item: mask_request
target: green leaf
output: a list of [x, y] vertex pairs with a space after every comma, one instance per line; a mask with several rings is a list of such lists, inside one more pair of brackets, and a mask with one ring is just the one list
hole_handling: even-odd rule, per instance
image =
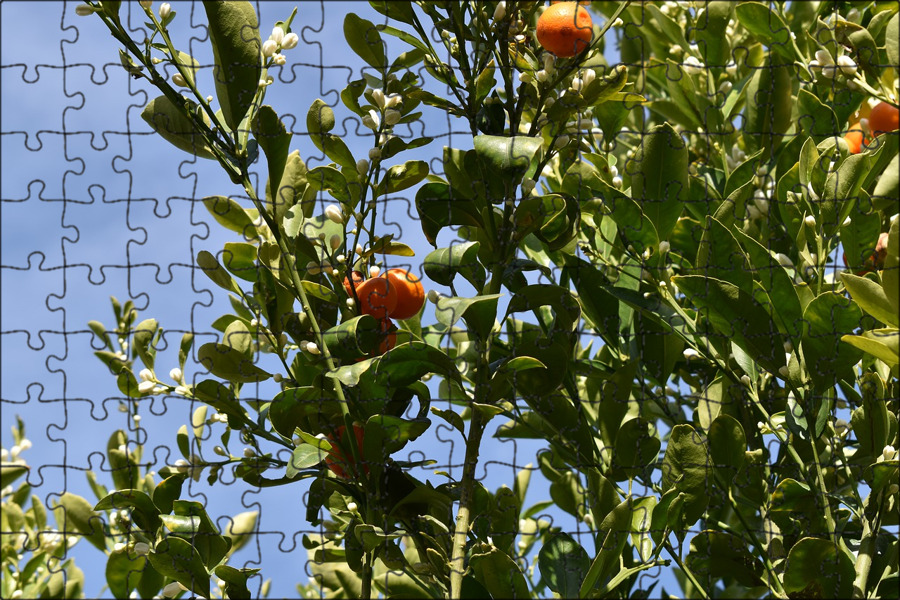
[[[191, 119], [166, 96], [160, 96], [147, 103], [140, 116], [155, 131], [162, 137], [176, 147], [195, 156], [215, 160], [215, 156], [207, 144], [203, 135]], [[185, 98], [184, 103], [186, 111], [192, 114], [203, 114], [203, 121], [209, 125], [209, 120], [196, 103]]]
[[180, 497], [183, 484], [187, 476], [181, 473], [176, 473], [166, 478], [154, 488], [152, 496], [153, 502], [161, 513], [166, 514], [172, 512], [173, 502]]
[[618, 565], [620, 557], [630, 534], [633, 515], [633, 499], [629, 497], [608, 514], [598, 528], [597, 537], [602, 543], [581, 585], [579, 592], [579, 597], [586, 598], [596, 586], [607, 579]]
[[285, 167], [275, 195], [271, 199], [267, 196], [268, 211], [273, 214], [277, 223], [284, 227], [285, 234], [291, 238], [298, 238], [297, 243], [301, 243], [298, 235], [298, 231], [304, 223], [304, 219], [312, 216], [315, 206], [315, 196], [319, 188], [309, 184], [307, 167], [299, 155], [299, 150], [295, 150], [288, 155]]
[[803, 133], [810, 136], [816, 143], [824, 140], [841, 134], [841, 127], [832, 109], [815, 95], [809, 91], [801, 88], [797, 95], [797, 104], [800, 115], [798, 125]]
[[235, 515], [226, 526], [224, 535], [232, 541], [231, 545], [230, 554], [233, 554], [251, 541], [252, 537], [257, 531], [256, 525], [258, 520], [259, 511], [247, 511]]
[[833, 292], [825, 292], [812, 300], [807, 306], [803, 316], [804, 322], [802, 341], [802, 346], [807, 372], [820, 390], [833, 384], [836, 379], [852, 378], [844, 376], [860, 357], [860, 351], [840, 341], [842, 336], [852, 334], [859, 326], [863, 315], [858, 305], [844, 295]]
[[854, 335], [843, 335], [841, 340], [883, 361], [890, 366], [897, 365], [900, 360], [900, 332], [895, 328], [880, 329], [864, 332], [862, 336]]
[[800, 540], [789, 550], [784, 576], [784, 590], [789, 594], [795, 593], [800, 597], [825, 598], [846, 598], [851, 596], [856, 575], [853, 560], [830, 540], [806, 537]]
[[836, 171], [830, 173], [827, 177], [819, 206], [819, 221], [826, 236], [830, 237], [834, 235], [856, 204], [861, 186], [870, 169], [871, 155], [867, 153], [860, 153], [849, 157], [840, 164]]
[[477, 296], [473, 298], [448, 297], [444, 296], [439, 299], [435, 308], [435, 316], [438, 322], [449, 328], [453, 326], [460, 318], [464, 318], [471, 331], [477, 335], [483, 340], [487, 339], [495, 323], [497, 302], [501, 294]]
[[107, 560], [105, 575], [107, 584], [114, 597], [118, 599], [127, 599], [129, 595], [137, 586], [140, 580], [147, 560], [145, 556], [130, 556], [128, 552], [112, 552]]
[[[791, 125], [793, 75], [790, 67], [770, 53], [766, 62], [754, 74], [746, 88], [747, 106], [745, 110], [744, 137], [751, 151], [763, 149], [762, 160], [767, 160], [783, 140], [783, 134], [787, 132]], [[754, 3], [746, 3], [754, 6], [753, 11], [761, 9], [766, 13], [771, 12], [765, 5]], [[764, 14], [762, 21], [756, 22], [756, 27], [768, 28], [770, 23]], [[781, 33], [789, 37], [789, 31], [786, 27]], [[738, 15], [742, 13], [740, 4], [735, 10]], [[767, 29], [767, 40], [773, 34]], [[783, 48], [781, 44], [773, 48]]]
[[452, 188], [445, 183], [427, 183], [420, 188], [416, 195], [416, 206], [420, 219], [423, 232], [430, 244], [434, 244], [441, 229], [453, 225], [481, 227], [482, 218], [474, 202], [462, 193]]
[[689, 425], [681, 424], [675, 426], [670, 434], [662, 467], [662, 491], [676, 489], [686, 495], [684, 502], [684, 528], [690, 527], [701, 517], [706, 508], [711, 494], [711, 476], [709, 451], [703, 437]]
[[30, 470], [28, 466], [23, 464], [7, 462], [0, 463], [0, 482], [3, 488], [11, 485], [15, 481]]
[[214, 571], [217, 577], [225, 581], [225, 597], [232, 599], [245, 599], [249, 600], [252, 596], [247, 586], [248, 579], [258, 573], [260, 569], [237, 569], [228, 565], [221, 565], [216, 567]]
[[350, 193], [346, 179], [343, 174], [332, 166], [318, 166], [308, 171], [306, 176], [309, 184], [318, 190], [327, 190], [337, 200], [342, 203], [347, 204], [351, 203]]
[[706, 3], [704, 8], [700, 9], [697, 15], [694, 32], [704, 63], [708, 65], [724, 65], [730, 57], [728, 37], [725, 32], [731, 18], [734, 3], [729, 1], [714, 1]]
[[[80, 496], [67, 492], [61, 495], [53, 508], [53, 512], [62, 509], [63, 514], [56, 513], [56, 522], [63, 531], [76, 531], [84, 536], [93, 545], [102, 551], [106, 551], [106, 540], [103, 520], [100, 514], [96, 512], [86, 500]], [[7, 471], [4, 466], [3, 472]]]
[[381, 337], [381, 331], [378, 321], [369, 315], [362, 315], [343, 322], [327, 330], [323, 334], [325, 342], [332, 355], [344, 359], [352, 359], [366, 355], [376, 347]]
[[149, 531], [152, 535], [160, 527], [159, 510], [153, 502], [149, 495], [141, 491], [133, 489], [123, 489], [111, 493], [97, 503], [94, 507], [93, 511], [108, 510], [121, 510], [127, 508], [133, 508], [132, 517], [136, 524], [142, 529]]
[[726, 474], [725, 481], [731, 481], [740, 469], [743, 464], [747, 447], [746, 438], [742, 425], [734, 418], [726, 414], [720, 414], [710, 425], [708, 435], [709, 450], [716, 470]]
[[261, 75], [261, 65], [260, 61], [261, 45], [258, 20], [252, 3], [248, 1], [232, 1], [228, 2], [203, 2], [209, 22], [208, 30], [215, 60], [214, 75], [217, 96], [227, 125], [233, 130], [237, 130], [252, 104], [258, 88]]
[[[580, 317], [580, 305], [568, 289], [553, 284], [532, 284], [519, 289], [510, 301], [507, 310], [507, 315], [517, 312], [532, 310], [540, 320], [539, 307], [547, 306], [552, 309], [555, 316], [555, 326], [568, 332], [574, 330]], [[550, 330], [550, 323], [546, 322], [545, 326]]]
[[766, 308], [761, 305], [751, 296], [730, 283], [700, 276], [679, 276], [672, 278], [679, 289], [708, 316], [709, 321], [718, 332], [734, 342], [771, 373], [778, 374], [779, 368], [785, 364], [784, 359], [783, 341]]
[[457, 274], [461, 274], [467, 280], [478, 290], [482, 289], [486, 280], [484, 268], [477, 261], [477, 257], [480, 246], [480, 242], [472, 241], [452, 245], [447, 248], [439, 248], [429, 253], [424, 260], [424, 271], [428, 278], [441, 285], [449, 286]]
[[374, 194], [376, 198], [386, 194], [390, 194], [407, 189], [421, 182], [429, 173], [428, 163], [422, 161], [415, 160], [407, 161], [400, 165], [394, 165], [384, 174]]
[[252, 359], [253, 351], [253, 337], [248, 327], [240, 320], [236, 320], [229, 324], [224, 333], [222, 338], [223, 344], [238, 352], [248, 359]]
[[[533, 162], [538, 158], [542, 145], [541, 138], [496, 136], [490, 135], [479, 135], [474, 137], [474, 149], [485, 172], [486, 176], [493, 178], [497, 177], [505, 183], [511, 186], [520, 182], [522, 177], [528, 172]], [[503, 198], [493, 198], [495, 203]]]
[[208, 277], [217, 285], [228, 291], [240, 294], [241, 291], [237, 284], [231, 276], [221, 265], [215, 257], [207, 251], [203, 250], [198, 253], [196, 261], [198, 266], [203, 272]]
[[152, 346], [153, 339], [156, 335], [159, 328], [158, 323], [155, 319], [147, 319], [138, 324], [134, 330], [133, 337], [133, 343], [134, 347], [145, 366], [150, 369], [154, 369], [155, 350]]
[[197, 550], [189, 542], [174, 536], [169, 536], [157, 544], [154, 551], [148, 555], [150, 562], [156, 571], [184, 585], [187, 589], [207, 598], [210, 598], [210, 588], [209, 575]]
[[900, 326], [900, 320], [885, 293], [884, 287], [865, 277], [861, 277], [850, 273], [841, 273], [841, 279], [854, 301], [856, 301], [860, 308], [883, 323], [896, 327]]
[[208, 196], [203, 199], [203, 204], [218, 223], [230, 230], [241, 234], [247, 239], [255, 239], [258, 235], [257, 231], [250, 217], [238, 202], [228, 197], [222, 196]]
[[657, 503], [656, 496], [649, 496], [635, 499], [632, 511], [631, 539], [634, 546], [637, 550], [642, 561], [648, 561], [652, 553], [653, 546], [650, 534], [650, 530], [652, 522], [652, 512]]
[[735, 8], [735, 15], [741, 24], [762, 42], [768, 45], [772, 51], [778, 52], [785, 58], [792, 61], [796, 58], [790, 30], [778, 12], [766, 5], [758, 2], [741, 2]]
[[293, 134], [288, 132], [273, 108], [268, 105], [262, 105], [253, 120], [252, 127], [253, 135], [266, 156], [270, 189], [266, 190], [268, 196], [278, 199], [278, 190], [276, 186], [280, 185], [288, 158], [291, 139]]
[[655, 226], [660, 239], [667, 239], [682, 212], [683, 204], [689, 193], [687, 145], [671, 125], [665, 123], [651, 129], [642, 136], [641, 146], [633, 160], [626, 163], [626, 173], [632, 177], [632, 196], [640, 205], [643, 212]]
[[264, 381], [272, 376], [254, 364], [252, 359], [226, 345], [214, 343], [207, 343], [199, 348], [197, 353], [200, 363], [214, 375], [235, 383], [243, 383]]
[[324, 460], [325, 455], [319, 447], [303, 443], [295, 447], [287, 465], [286, 476], [293, 479], [301, 470], [315, 466]]
[[900, 220], [894, 218], [890, 228], [887, 248], [887, 252], [884, 263], [884, 268], [881, 272], [882, 283], [885, 294], [892, 306], [895, 314], [900, 312]]
[[753, 290], [753, 277], [749, 270], [749, 261], [731, 231], [713, 217], [708, 215], [707, 224], [700, 242], [699, 249], [695, 262], [695, 266], [699, 273], [714, 278], [729, 282], [750, 295]]
[[721, 578], [735, 578], [742, 586], [751, 587], [765, 585], [760, 576], [764, 567], [761, 562], [750, 554], [745, 542], [740, 538], [724, 531], [705, 530], [693, 537], [690, 546], [690, 552], [685, 561], [700, 581], [715, 580]]
[[482, 544], [475, 548], [469, 562], [469, 567], [478, 581], [483, 585], [485, 590], [494, 598], [528, 598], [530, 593], [527, 581], [518, 564], [513, 561], [507, 554], [492, 546], [486, 544]]
[[646, 467], [657, 459], [661, 444], [654, 427], [650, 422], [640, 418], [635, 418], [624, 421], [619, 428], [615, 438], [615, 449], [612, 459], [613, 472], [609, 477], [619, 480], [635, 477], [641, 473]]
[[578, 596], [578, 592], [585, 575], [590, 567], [591, 561], [587, 553], [572, 537], [565, 533], [555, 533], [541, 548], [538, 559], [538, 564], [542, 578], [550, 589], [564, 598], [573, 598]]
[[377, 29], [373, 23], [358, 16], [354, 13], [348, 13], [344, 20], [343, 28], [345, 40], [354, 52], [359, 56], [369, 65], [380, 71], [388, 66], [382, 39]]
[[888, 64], [893, 65], [900, 64], [900, 50], [898, 50], [898, 30], [900, 30], [900, 22], [898, 22], [898, 13], [895, 12], [889, 23], [887, 25], [885, 31], [885, 49], [888, 60]]
[[308, 416], [321, 414], [326, 417], [340, 414], [340, 407], [336, 400], [325, 395], [322, 391], [315, 387], [302, 387], [298, 388], [288, 388], [277, 394], [272, 400], [269, 411], [269, 417], [275, 430], [286, 438], [291, 439], [295, 434], [295, 429], [301, 425], [304, 418]]
[[220, 534], [217, 527], [212, 521], [201, 503], [191, 501], [177, 500], [172, 504], [175, 515], [183, 517], [190, 517], [198, 522], [197, 533], [190, 536], [190, 541], [199, 554], [202, 561], [208, 567], [214, 567], [225, 557], [230, 548], [230, 539], [226, 538]]

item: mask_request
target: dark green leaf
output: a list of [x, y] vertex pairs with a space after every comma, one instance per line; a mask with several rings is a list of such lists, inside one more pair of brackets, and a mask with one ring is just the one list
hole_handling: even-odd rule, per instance
[[198, 348], [198, 361], [214, 375], [235, 383], [259, 382], [268, 379], [271, 375], [255, 365], [252, 359], [226, 345], [213, 343], [208, 343]]
[[632, 179], [632, 196], [640, 205], [643, 212], [655, 226], [660, 239], [667, 239], [682, 212], [683, 204], [689, 193], [687, 145], [671, 125], [665, 123], [651, 129], [642, 136], [641, 146], [633, 160], [627, 163], [625, 171]]
[[157, 544], [154, 551], [147, 556], [156, 571], [178, 582], [199, 595], [210, 598], [210, 588], [209, 575], [197, 550], [188, 542], [175, 536], [169, 536]]
[[591, 564], [588, 554], [572, 537], [565, 533], [557, 533], [544, 543], [539, 554], [538, 563], [542, 578], [550, 589], [564, 598], [570, 598], [577, 597], [582, 582]]
[[[176, 147], [198, 157], [215, 160], [216, 156], [211, 151], [199, 129], [189, 117], [166, 96], [159, 96], [147, 104], [141, 114], [142, 119], [158, 134]], [[185, 111], [197, 115], [198, 105], [191, 100], [185, 99]], [[204, 120], [209, 126], [209, 121], [204, 112]]]

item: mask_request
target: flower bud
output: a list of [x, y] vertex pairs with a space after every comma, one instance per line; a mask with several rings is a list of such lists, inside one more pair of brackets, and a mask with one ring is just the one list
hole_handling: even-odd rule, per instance
[[837, 64], [841, 70], [846, 76], [850, 77], [854, 76], [857, 72], [857, 66], [853, 59], [846, 55], [840, 55], [837, 60]]
[[896, 450], [890, 445], [886, 445], [883, 450], [882, 455], [885, 461], [889, 461], [893, 459], [896, 454]]
[[338, 205], [332, 204], [325, 207], [324, 213], [327, 218], [333, 222], [339, 224], [343, 224], [344, 220], [343, 210]]
[[535, 76], [538, 81], [538, 82], [543, 83], [547, 82], [549, 78], [549, 73], [545, 70], [543, 69], [536, 72]]
[[734, 77], [737, 73], [738, 67], [736, 63], [732, 61], [725, 65], [725, 70], [729, 77]]
[[371, 278], [379, 277], [378, 276], [381, 271], [380, 267], [374, 265], [369, 268], [369, 274]]
[[274, 373], [273, 376], [273, 380], [275, 383], [279, 383], [283, 380], [283, 376], [279, 373]]
[[279, 66], [284, 66], [286, 63], [286, 57], [282, 54], [278, 53], [273, 55], [272, 60], [273, 58], [273, 64]]
[[149, 9], [152, 4], [152, 0], [140, 0], [139, 5], [143, 8], [147, 9], [148, 7]]
[[816, 221], [814, 217], [815, 216], [809, 215], [805, 217], [804, 221], [805, 225], [811, 228], [815, 228], [816, 224]]
[[719, 86], [718, 91], [722, 93], [727, 95], [732, 90], [733, 86], [732, 82], [726, 80]]
[[144, 368], [139, 373], [139, 378], [143, 381], [150, 381], [154, 379], [153, 373], [150, 369]]
[[243, 453], [244, 457], [249, 458], [255, 457], [256, 456], [256, 452], [251, 448], [244, 448]]
[[372, 90], [372, 96], [373, 100], [378, 107], [383, 110], [385, 107], [385, 96], [382, 89], [378, 88]]
[[823, 49], [820, 49], [815, 52], [816, 59], [820, 65], [825, 66], [830, 65], [834, 65], [834, 61], [831, 55], [828, 51]]
[[585, 69], [582, 74], [581, 78], [583, 82], [584, 87], [588, 87], [596, 78], [596, 72], [592, 69]]
[[572, 80], [570, 88], [577, 92], [580, 92], [584, 85], [583, 80], [577, 77]]
[[319, 355], [321, 353], [316, 343], [312, 342], [309, 342], [306, 346], [305, 350], [311, 354], [315, 355]]
[[176, 367], [170, 370], [169, 375], [171, 379], [177, 382], [181, 382], [183, 379], [183, 373], [181, 369]]
[[227, 451], [226, 451], [222, 446], [218, 445], [214, 447], [214, 453], [220, 456], [227, 457], [228, 455]]
[[287, 50], [295, 48], [299, 42], [299, 36], [295, 33], [287, 33], [284, 37], [281, 43], [282, 50]]
[[336, 250], [342, 244], [342, 239], [340, 235], [334, 233], [329, 240], [329, 244], [332, 250]]
[[527, 178], [523, 180], [521, 186], [522, 192], [524, 196], [529, 196], [534, 189], [536, 185], [534, 179]]
[[175, 73], [172, 77], [172, 81], [174, 85], [181, 87], [189, 87], [189, 85], [181, 73]]
[[164, 20], [170, 15], [171, 11], [171, 5], [166, 2], [161, 5], [159, 9], [159, 16], [160, 20]]
[[402, 119], [402, 115], [399, 111], [392, 109], [387, 109], [384, 114], [384, 118], [385, 124], [389, 126], [393, 126], [397, 124]]
[[365, 175], [369, 168], [369, 164], [368, 160], [364, 159], [359, 159], [356, 164], [357, 172], [361, 175]]
[[385, 108], [391, 108], [398, 105], [402, 103], [402, 96], [399, 94], [391, 94], [385, 98]]
[[85, 4], [80, 4], [75, 7], [75, 11], [76, 15], [81, 16], [87, 16], [91, 15], [95, 12], [93, 8], [89, 5]]
[[380, 118], [378, 114], [374, 110], [370, 110], [368, 115], [362, 117], [362, 124], [368, 128], [375, 131], [379, 128], [380, 124]]
[[439, 301], [442, 296], [438, 291], [432, 289], [428, 291], [427, 296], [427, 300], [435, 304]]
[[266, 57], [270, 57], [274, 55], [278, 48], [278, 43], [270, 39], [265, 41], [262, 45], [262, 54]]
[[617, 189], [621, 189], [623, 185], [623, 181], [621, 177], [619, 176], [614, 176], [612, 180], [613, 186], [617, 188]]
[[376, 147], [372, 147], [368, 152], [368, 156], [370, 160], [375, 161], [379, 160], [381, 156], [381, 149]]
[[568, 144], [570, 140], [569, 136], [564, 134], [559, 136], [556, 140], [554, 144], [554, 148], [560, 149], [564, 147]]
[[167, 598], [172, 598], [179, 594], [183, 589], [182, 583], [175, 582], [171, 582], [164, 587], [162, 591], [162, 595]]
[[280, 26], [275, 26], [272, 31], [269, 40], [275, 42], [276, 45], [281, 45], [285, 37], [285, 33], [284, 29]]
[[347, 507], [348, 511], [354, 514], [358, 514], [358, 506], [355, 502], [351, 502], [347, 504]]
[[506, 1], [500, 1], [497, 5], [494, 12], [493, 17], [493, 21], [499, 21], [503, 20], [506, 15]]
[[155, 383], [152, 381], [142, 381], [138, 386], [138, 391], [141, 393], [150, 393], [155, 387]]

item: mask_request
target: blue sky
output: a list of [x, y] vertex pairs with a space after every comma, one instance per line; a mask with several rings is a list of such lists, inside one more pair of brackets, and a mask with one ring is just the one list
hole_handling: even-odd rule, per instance
[[[94, 319], [113, 326], [108, 296], [134, 300], [142, 318], [155, 317], [168, 332], [156, 371], [166, 373], [175, 363], [181, 331], [199, 331], [195, 347], [214, 339], [209, 323], [230, 310], [226, 294], [190, 268], [194, 257], [201, 249], [215, 253], [236, 236], [216, 225], [198, 201], [205, 196], [240, 192], [213, 161], [196, 162], [152, 133], [139, 116], [144, 104], [155, 95], [144, 81], [132, 81], [118, 64], [117, 45], [97, 17], [76, 17], [74, 2], [4, 2], [0, 4], [2, 69], [2, 206], [2, 337], [2, 443], [9, 449], [11, 416], [22, 415], [34, 447], [25, 453], [35, 494], [48, 501], [65, 490], [93, 499], [83, 472], [92, 468], [110, 486], [101, 452], [113, 430], [132, 427], [118, 407], [116, 382], [94, 356], [87, 321]], [[266, 97], [296, 134], [304, 131], [306, 110], [317, 97], [333, 105], [346, 142], [357, 157], [364, 157], [372, 139], [356, 135], [356, 118], [339, 104], [337, 92], [359, 75], [362, 62], [345, 46], [342, 19], [349, 10], [377, 22], [380, 18], [365, 2], [301, 3], [293, 28], [302, 37], [299, 47], [286, 53], [288, 60]], [[302, 501], [308, 482], [258, 491], [226, 475], [227, 485], [192, 484], [188, 494], [205, 505], [222, 528], [228, 514], [260, 509], [262, 536], [235, 556], [233, 564], [259, 567], [273, 580], [272, 597], [293, 596], [295, 583], [306, 580], [306, 552], [299, 543], [301, 532], [308, 530]], [[154, 457], [156, 469], [179, 458], [174, 441], [177, 427], [189, 421], [193, 407], [182, 399], [157, 397], [141, 404], [141, 436], [148, 438], [144, 456]], [[486, 438], [478, 471], [490, 489], [512, 484], [516, 468], [534, 461], [538, 445]], [[212, 62], [204, 28], [205, 15], [198, 3], [171, 3], [179, 15], [170, 27], [173, 41], [207, 66]], [[416, 258], [395, 261], [416, 271], [429, 248], [412, 216], [411, 200], [392, 200], [379, 219], [381, 233], [393, 233], [416, 250]], [[438, 138], [428, 147], [402, 158], [434, 161], [444, 146], [472, 147], [466, 129], [456, 124], [454, 132], [439, 112], [425, 107], [424, 123], [413, 131]], [[460, 475], [463, 447], [461, 437], [436, 422], [427, 435], [409, 448], [439, 459], [439, 467]], [[88, 596], [101, 592], [104, 564], [96, 550], [83, 541], [74, 550], [77, 564], [86, 571]], [[258, 4], [264, 39], [276, 20], [287, 18], [294, 3], [272, 2]], [[292, 145], [311, 166], [327, 162], [304, 135], [295, 135]], [[122, 14], [136, 31], [145, 18], [136, 3], [123, 3]], [[535, 476], [527, 505], [549, 497], [545, 481]], [[573, 531], [576, 524], [556, 510], [546, 511], [556, 524]], [[211, 69], [202, 70], [200, 85], [213, 94]], [[389, 39], [389, 57], [406, 49]], [[259, 387], [259, 396], [275, 392], [272, 385]], [[440, 482], [429, 470], [414, 475]], [[445, 246], [453, 239], [448, 231], [438, 242]], [[199, 369], [189, 365], [185, 374], [191, 379]], [[431, 304], [425, 322], [435, 322]]]

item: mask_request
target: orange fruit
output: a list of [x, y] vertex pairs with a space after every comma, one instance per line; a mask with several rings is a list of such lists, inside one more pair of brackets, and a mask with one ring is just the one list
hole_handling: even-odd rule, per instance
[[388, 270], [385, 275], [390, 283], [397, 291], [398, 299], [396, 308], [389, 315], [395, 319], [402, 320], [410, 318], [418, 313], [425, 301], [425, 294], [423, 286], [419, 278], [405, 269], [395, 268]]
[[[876, 243], [875, 252], [865, 260], [862, 265], [862, 269], [856, 272], [857, 275], [862, 276], [866, 273], [884, 269], [884, 263], [887, 253], [887, 247], [889, 235], [886, 231], [880, 234]], [[846, 267], [850, 268], [846, 255], [843, 255], [843, 261]]]
[[589, 13], [575, 2], [570, 1], [551, 5], [538, 19], [536, 31], [537, 40], [543, 48], [559, 57], [571, 57], [583, 51], [589, 47], [593, 36], [592, 19]]
[[874, 137], [883, 133], [895, 131], [900, 127], [900, 109], [885, 102], [881, 102], [872, 109], [869, 118], [869, 125]]
[[864, 142], [864, 132], [858, 123], [853, 123], [844, 138], [852, 154], [858, 154], [862, 149]]
[[[343, 479], [348, 479], [348, 471], [352, 471], [353, 460], [351, 456], [347, 457], [341, 449], [338, 440], [343, 440], [345, 430], [345, 426], [340, 426], [337, 430], [338, 441], [332, 435], [327, 436], [333, 447], [325, 459], [326, 466], [336, 475]], [[355, 424], [353, 425], [360, 456], [362, 457], [364, 436], [364, 426]], [[366, 472], [368, 472], [368, 467], [366, 466]]]
[[359, 299], [359, 309], [360, 313], [369, 315], [380, 320], [386, 319], [396, 309], [398, 300], [397, 288], [389, 283], [389, 279], [382, 277], [374, 277], [363, 282], [355, 288]]
[[[591, 4], [591, 0], [578, 0], [578, 4], [582, 6], [590, 6]], [[557, 4], [563, 2], [570, 1], [572, 0], [551, 0], [551, 5]]]
[[379, 355], [383, 354], [394, 348], [396, 345], [396, 328], [390, 319], [386, 319], [381, 322], [381, 329], [383, 338], [379, 345]]
[[351, 279], [346, 276], [343, 282], [343, 285], [348, 297], [353, 299], [353, 287], [355, 287], [358, 292], [359, 286], [363, 283], [364, 279], [362, 272], [356, 271], [352, 271], [351, 275], [353, 284], [351, 288]]

